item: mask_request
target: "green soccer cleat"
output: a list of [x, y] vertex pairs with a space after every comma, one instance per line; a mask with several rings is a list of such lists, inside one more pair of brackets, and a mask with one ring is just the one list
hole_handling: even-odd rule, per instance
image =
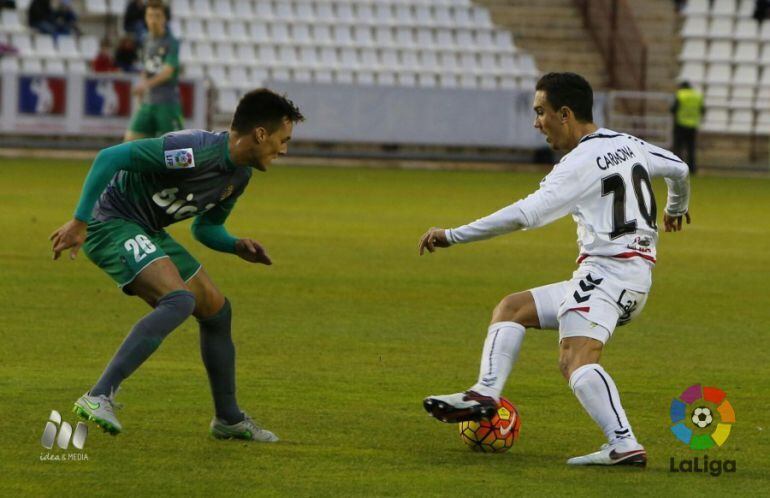
[[223, 420], [215, 417], [210, 424], [210, 432], [212, 436], [218, 439], [240, 439], [257, 441], [262, 442], [277, 442], [279, 439], [275, 434], [258, 426], [247, 414], [243, 413], [244, 420], [236, 424], [229, 425]]
[[113, 435], [119, 434], [122, 430], [122, 426], [115, 416], [114, 410], [123, 407], [114, 401], [114, 393], [110, 396], [103, 395], [93, 396], [87, 392], [74, 403], [73, 412], [83, 419], [95, 422], [99, 426], [105, 431]]

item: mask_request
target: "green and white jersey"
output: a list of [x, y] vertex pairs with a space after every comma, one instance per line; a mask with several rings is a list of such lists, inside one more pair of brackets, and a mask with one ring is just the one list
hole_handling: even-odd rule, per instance
[[142, 55], [143, 72], [147, 78], [155, 76], [166, 64], [174, 68], [173, 76], [163, 83], [150, 89], [144, 94], [143, 103], [148, 104], [179, 104], [178, 80], [179, 70], [179, 42], [167, 29], [164, 37], [156, 38], [148, 33], [143, 40]]
[[[199, 216], [214, 224], [222, 224], [251, 179], [252, 169], [247, 166], [237, 166], [229, 159], [228, 132], [214, 133], [201, 130], [186, 130], [167, 134], [160, 138], [139, 140], [103, 150], [97, 158], [87, 179], [75, 217], [82, 220], [104, 221], [117, 218], [130, 220], [151, 231], [161, 231], [164, 227], [190, 217]], [[112, 176], [105, 188], [96, 178], [99, 174]], [[88, 199], [94, 192], [101, 192], [98, 201]]]

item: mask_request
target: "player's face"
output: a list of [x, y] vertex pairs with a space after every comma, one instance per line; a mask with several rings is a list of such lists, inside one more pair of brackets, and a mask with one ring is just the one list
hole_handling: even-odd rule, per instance
[[154, 36], [162, 36], [165, 30], [166, 16], [164, 10], [161, 8], [147, 8], [145, 12], [145, 20], [149, 32]]
[[254, 132], [254, 145], [252, 149], [252, 153], [251, 164], [258, 170], [265, 171], [272, 161], [279, 157], [286, 154], [293, 129], [293, 124], [289, 119], [284, 119], [283, 123], [276, 131], [271, 134], [264, 128], [257, 128]]
[[546, 136], [547, 143], [555, 150], [563, 149], [564, 136], [566, 133], [563, 116], [553, 108], [546, 98], [546, 93], [539, 89], [535, 94], [533, 108], [536, 115], [533, 126]]

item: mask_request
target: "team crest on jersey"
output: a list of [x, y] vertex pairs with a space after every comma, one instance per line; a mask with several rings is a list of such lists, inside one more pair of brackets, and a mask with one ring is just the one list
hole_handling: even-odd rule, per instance
[[219, 198], [219, 201], [222, 201], [227, 198], [233, 193], [234, 189], [234, 185], [231, 184], [226, 187], [222, 193]]
[[168, 169], [186, 169], [195, 167], [194, 157], [192, 148], [187, 148], [183, 149], [178, 149], [164, 151], [165, 163]]

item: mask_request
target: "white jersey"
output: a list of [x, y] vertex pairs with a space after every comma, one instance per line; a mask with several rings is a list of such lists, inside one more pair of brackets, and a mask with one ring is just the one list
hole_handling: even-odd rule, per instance
[[566, 155], [541, 182], [539, 189], [527, 197], [491, 215], [459, 228], [446, 231], [449, 243], [460, 243], [483, 239], [515, 230], [540, 227], [571, 213], [577, 224], [579, 262], [594, 257], [619, 259], [640, 258], [652, 264], [656, 261], [657, 227], [657, 205], [651, 184], [651, 177], [665, 176], [668, 188], [666, 212], [671, 215], [682, 215], [687, 211], [689, 198], [688, 166], [670, 151], [649, 144], [635, 137], [602, 128], [582, 138], [575, 149]]

